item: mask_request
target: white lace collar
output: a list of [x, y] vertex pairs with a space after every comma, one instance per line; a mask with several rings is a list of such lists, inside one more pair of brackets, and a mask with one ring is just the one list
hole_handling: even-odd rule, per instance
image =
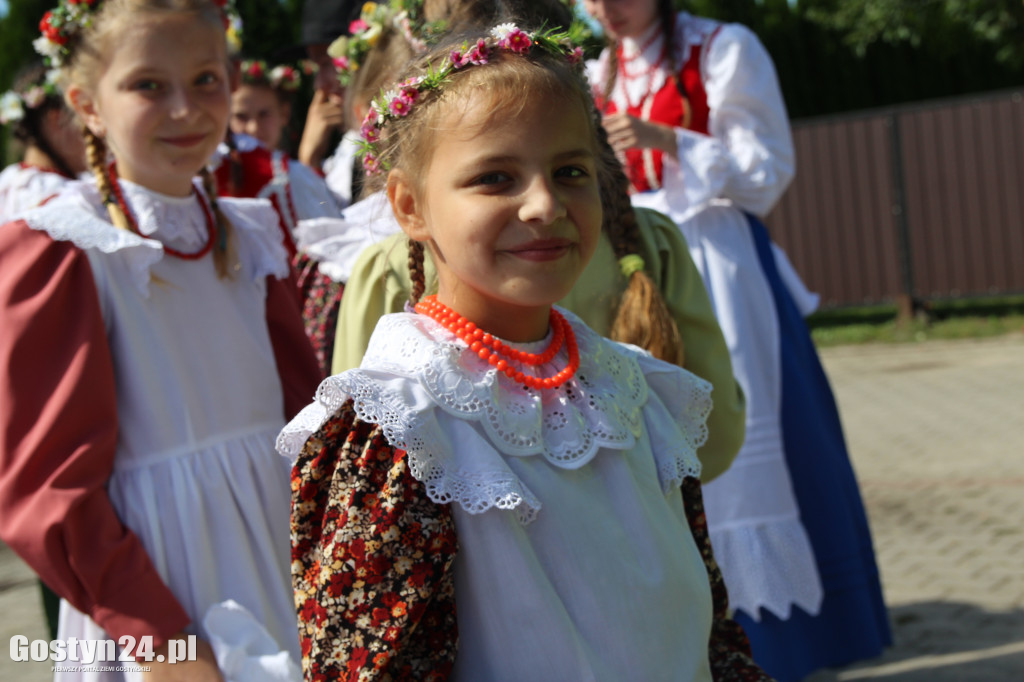
[[202, 190], [196, 185], [191, 194], [183, 198], [159, 193], [132, 182], [121, 179], [119, 182], [124, 198], [142, 236], [153, 238], [176, 249], [186, 252], [196, 251], [202, 248], [209, 238], [210, 229], [205, 211], [200, 203], [199, 194]]
[[[278, 450], [294, 459], [309, 437], [351, 397], [360, 420], [380, 425], [390, 445], [408, 452], [411, 471], [436, 503], [458, 502], [470, 514], [493, 508], [515, 509], [523, 522], [531, 521], [542, 505], [514, 474], [503, 458], [540, 456], [556, 468], [577, 469], [588, 463], [600, 449], [625, 450], [635, 446], [646, 425], [663, 485], [678, 485], [683, 476], [700, 474], [696, 451], [706, 438], [704, 422], [710, 409], [710, 385], [683, 370], [646, 356], [640, 350], [602, 339], [570, 312], [561, 310], [576, 332], [581, 362], [575, 377], [557, 390], [533, 391], [516, 384], [467, 349], [465, 344], [428, 317], [412, 313], [387, 314], [379, 322], [360, 367], [326, 379], [318, 389], [316, 400], [280, 432]], [[662, 386], [650, 415], [644, 412], [652, 396], [647, 374], [667, 373], [674, 378]], [[568, 362], [564, 348], [540, 373], [549, 376]]]
[[[23, 217], [31, 228], [47, 232], [54, 240], [71, 242], [81, 249], [122, 255], [141, 294], [148, 297], [151, 267], [164, 257], [163, 243], [185, 251], [200, 249], [207, 236], [206, 218], [196, 194], [202, 191], [197, 181], [195, 193], [186, 198], [167, 197], [122, 180], [123, 191], [139, 225], [141, 235], [113, 226], [94, 183], [78, 182], [68, 184], [58, 197], [41, 207], [25, 213]], [[220, 198], [218, 204], [234, 230], [238, 257], [243, 273], [255, 280], [271, 275], [279, 279], [289, 275], [289, 266], [273, 206], [266, 200]], [[189, 246], [201, 233], [203, 240], [193, 247]]]

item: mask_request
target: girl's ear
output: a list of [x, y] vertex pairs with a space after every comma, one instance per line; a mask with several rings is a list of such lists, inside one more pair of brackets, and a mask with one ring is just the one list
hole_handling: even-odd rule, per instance
[[67, 100], [78, 116], [82, 120], [92, 133], [101, 138], [105, 136], [105, 127], [100, 116], [98, 105], [92, 94], [77, 85], [70, 85], [67, 91]]
[[416, 189], [405, 172], [400, 169], [395, 169], [389, 172], [386, 192], [396, 220], [409, 238], [415, 241], [427, 241], [431, 238], [423, 216], [423, 203], [417, 194]]

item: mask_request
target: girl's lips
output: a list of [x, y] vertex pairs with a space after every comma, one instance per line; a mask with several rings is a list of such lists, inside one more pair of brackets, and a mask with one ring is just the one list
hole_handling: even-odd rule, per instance
[[566, 239], [544, 239], [530, 242], [506, 249], [507, 253], [526, 260], [537, 261], [544, 261], [557, 260], [566, 254], [573, 247], [573, 241]]
[[201, 143], [208, 137], [204, 134], [198, 134], [194, 135], [187, 135], [161, 138], [163, 142], [176, 146], [183, 147], [190, 147]]

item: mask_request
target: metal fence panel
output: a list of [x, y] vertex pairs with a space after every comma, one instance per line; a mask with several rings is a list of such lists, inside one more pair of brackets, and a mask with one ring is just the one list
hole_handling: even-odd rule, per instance
[[810, 288], [821, 294], [823, 308], [891, 302], [907, 297], [922, 299], [1024, 292], [1024, 91], [1011, 91], [869, 112], [793, 122], [798, 176], [766, 221], [775, 240], [783, 246]]

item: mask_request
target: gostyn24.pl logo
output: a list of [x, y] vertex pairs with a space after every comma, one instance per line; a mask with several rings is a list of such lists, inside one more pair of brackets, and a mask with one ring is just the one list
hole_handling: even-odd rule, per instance
[[70, 638], [66, 640], [31, 640], [23, 635], [16, 635], [10, 638], [10, 656], [13, 661], [50, 661], [56, 663], [70, 663], [88, 666], [93, 664], [117, 662], [124, 663], [159, 662], [173, 663], [196, 660], [196, 635], [190, 635], [185, 639], [168, 640], [167, 654], [154, 654], [152, 636], [143, 636], [138, 639], [128, 635], [120, 637], [117, 641]]

